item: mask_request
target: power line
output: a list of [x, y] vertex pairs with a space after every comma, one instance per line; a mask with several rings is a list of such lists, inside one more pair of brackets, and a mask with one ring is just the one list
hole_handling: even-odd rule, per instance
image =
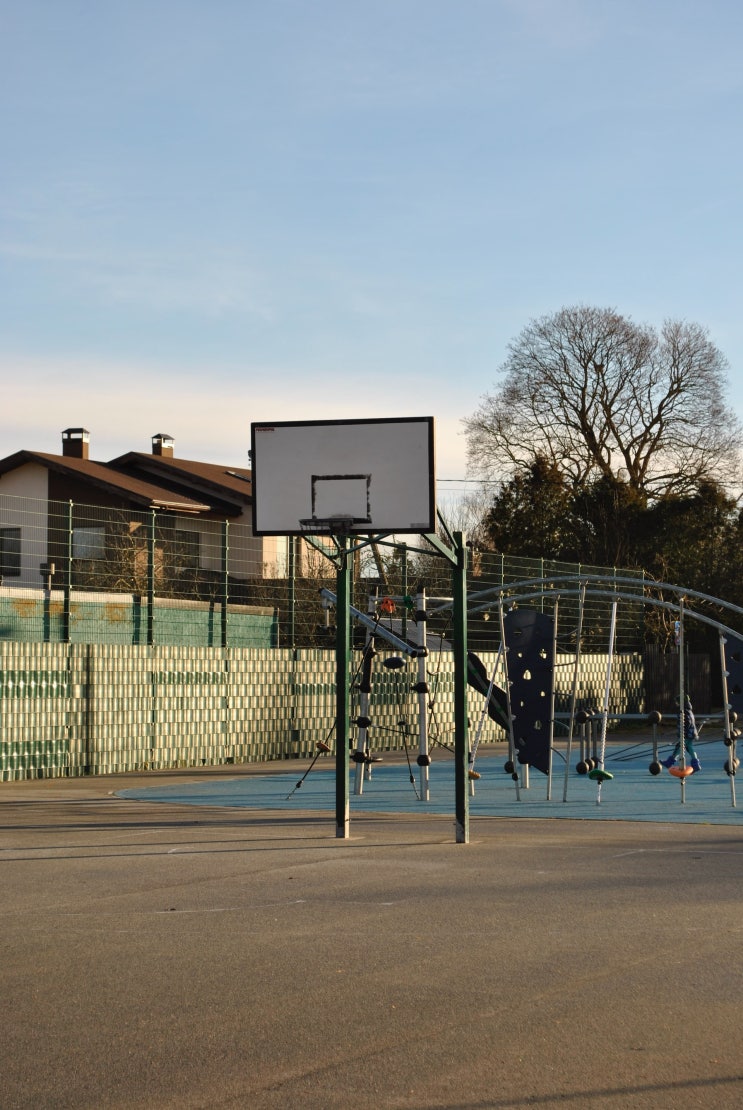
[[491, 479], [469, 478], [436, 478], [436, 484], [443, 484], [476, 485], [480, 486], [487, 485], [500, 485], [499, 481]]

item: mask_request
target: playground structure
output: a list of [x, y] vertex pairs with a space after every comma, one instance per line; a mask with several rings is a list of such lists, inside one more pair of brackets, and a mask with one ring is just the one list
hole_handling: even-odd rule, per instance
[[[743, 709], [743, 639], [723, 621], [689, 608], [689, 601], [710, 604], [731, 614], [741, 611], [716, 599], [666, 583], [657, 583], [658, 597], [651, 597], [647, 588], [638, 596], [636, 580], [586, 575], [574, 578], [529, 579], [468, 596], [467, 614], [490, 608], [498, 609], [500, 635], [495, 664], [490, 675], [475, 652], [467, 652], [467, 683], [484, 698], [468, 753], [468, 778], [471, 796], [479, 776], [474, 763], [488, 716], [506, 735], [509, 751], [505, 769], [513, 779], [517, 796], [530, 786], [529, 771], [533, 768], [546, 776], [548, 801], [552, 795], [554, 755], [564, 759], [563, 801], [567, 802], [571, 769], [597, 784], [596, 804], [601, 804], [602, 786], [614, 777], [607, 767], [606, 747], [609, 722], [649, 727], [652, 733], [649, 774], [659, 776], [665, 766], [679, 782], [683, 805], [689, 776], [701, 769], [693, 748], [678, 739], [682, 715], [651, 709], [644, 713], [619, 713], [611, 703], [617, 610], [621, 600], [664, 608], [675, 616], [678, 704], [684, 706], [684, 732], [692, 709], [686, 691], [685, 625], [691, 618], [715, 627], [718, 635], [721, 677], [720, 712], [706, 714], [702, 727], [720, 725], [726, 753], [723, 768], [729, 780], [731, 806], [735, 807], [737, 716]], [[430, 717], [435, 701], [428, 662], [435, 653], [451, 649], [443, 634], [429, 635], [428, 616], [447, 612], [451, 599], [427, 599], [423, 590], [414, 598], [370, 598], [367, 614], [351, 606], [349, 615], [367, 629], [359, 678], [351, 686], [359, 691], [359, 712], [351, 721], [359, 728], [352, 758], [356, 766], [354, 794], [361, 794], [377, 759], [371, 739], [374, 729], [371, 675], [379, 638], [396, 652], [381, 664], [400, 674], [407, 658], [416, 662], [416, 680], [406, 686], [418, 698], [417, 764], [421, 778], [415, 794], [421, 802], [430, 800]], [[604, 691], [600, 706], [588, 704], [580, 697], [584, 614], [588, 597], [601, 598], [610, 608]], [[571, 679], [568, 710], [556, 710], [555, 662], [560, 645], [559, 632], [572, 644]], [[577, 598], [577, 622], [566, 629], [559, 629], [560, 600], [570, 596]], [[678, 760], [660, 758], [661, 726], [672, 724]], [[406, 722], [400, 720], [412, 784]], [[332, 591], [322, 590], [323, 604], [333, 606], [337, 600]], [[398, 607], [411, 613], [406, 621], [392, 618]], [[563, 730], [564, 754], [557, 743], [556, 730]], [[571, 765], [574, 746], [578, 749], [578, 763]], [[625, 747], [624, 754], [640, 745]]]

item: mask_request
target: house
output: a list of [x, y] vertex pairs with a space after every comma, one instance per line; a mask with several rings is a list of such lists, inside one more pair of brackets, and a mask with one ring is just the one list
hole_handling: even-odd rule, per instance
[[151, 453], [130, 452], [106, 463], [90, 459], [90, 433], [82, 427], [63, 430], [61, 455], [23, 449], [0, 460], [0, 574], [6, 585], [39, 586], [41, 579], [69, 565], [71, 584], [79, 588], [136, 589], [143, 576], [153, 572], [175, 592], [204, 591], [228, 572], [232, 590], [246, 580], [286, 575], [286, 540], [282, 537], [254, 537], [251, 525], [252, 485], [251, 470], [176, 458], [173, 437], [160, 433], [153, 436]]

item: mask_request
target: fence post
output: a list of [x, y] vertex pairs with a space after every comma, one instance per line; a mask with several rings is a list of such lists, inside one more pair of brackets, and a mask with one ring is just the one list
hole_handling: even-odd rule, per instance
[[402, 614], [401, 618], [402, 638], [406, 640], [407, 634], [407, 607], [404, 599], [408, 596], [408, 547], [406, 543], [400, 544], [401, 560], [401, 593], [403, 597]]
[[229, 591], [229, 523], [226, 519], [221, 526], [221, 552], [222, 586], [221, 621], [221, 647], [225, 649], [228, 645], [228, 613]]
[[155, 563], [156, 541], [156, 511], [151, 509], [149, 522], [147, 572], [147, 645], [151, 647], [154, 643], [154, 612], [155, 590]]
[[301, 540], [297, 537], [289, 536], [288, 541], [288, 596], [287, 600], [289, 625], [288, 632], [289, 645], [293, 650], [296, 646], [296, 576], [297, 548]]
[[63, 574], [63, 617], [62, 638], [65, 643], [70, 643], [71, 605], [72, 557], [73, 551], [73, 501], [69, 500], [67, 510], [67, 548], [64, 573]]

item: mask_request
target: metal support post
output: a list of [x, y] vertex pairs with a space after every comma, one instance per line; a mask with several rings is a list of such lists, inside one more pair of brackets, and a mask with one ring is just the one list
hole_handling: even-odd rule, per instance
[[341, 535], [337, 540], [338, 546], [336, 621], [336, 838], [346, 839], [350, 838], [349, 757], [349, 695], [350, 621], [351, 562], [349, 558], [347, 538]]
[[727, 680], [729, 676], [725, 649], [726, 639], [722, 632], [719, 632], [719, 643], [722, 685], [724, 741], [728, 751], [727, 764], [727, 770], [730, 780], [732, 808], [736, 808], [735, 776], [737, 768], [736, 751], [736, 738], [735, 725], [731, 718], [728, 685]]
[[424, 588], [416, 596], [416, 616], [419, 647], [421, 651], [417, 663], [417, 682], [415, 688], [418, 698], [419, 742], [418, 764], [420, 769], [420, 801], [428, 802], [430, 798], [430, 759], [428, 741], [428, 715], [429, 693], [427, 681], [427, 630], [426, 593]]
[[452, 573], [453, 589], [453, 643], [454, 665], [455, 773], [455, 822], [457, 843], [469, 843], [468, 760], [469, 756], [467, 702], [467, 595], [466, 582], [467, 554], [465, 534], [461, 532], [454, 532], [455, 560]]

